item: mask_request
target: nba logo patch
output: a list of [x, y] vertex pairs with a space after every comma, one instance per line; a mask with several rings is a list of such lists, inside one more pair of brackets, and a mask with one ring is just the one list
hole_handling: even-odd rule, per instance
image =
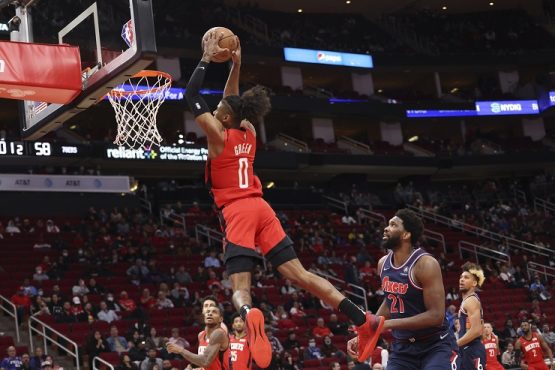
[[130, 20], [124, 24], [122, 28], [121, 35], [121, 36], [128, 46], [129, 47], [130, 47], [134, 46], [135, 42], [134, 28], [133, 25], [132, 20]]

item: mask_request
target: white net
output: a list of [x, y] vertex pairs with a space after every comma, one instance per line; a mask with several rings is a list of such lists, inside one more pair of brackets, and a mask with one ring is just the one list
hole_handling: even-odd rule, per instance
[[132, 149], [149, 149], [154, 145], [159, 146], [163, 140], [157, 128], [157, 114], [160, 107], [165, 100], [172, 81], [170, 76], [164, 72], [152, 71], [143, 71], [130, 78], [126, 83], [115, 88], [107, 95], [111, 104], [114, 109], [117, 123], [117, 133], [114, 144]]

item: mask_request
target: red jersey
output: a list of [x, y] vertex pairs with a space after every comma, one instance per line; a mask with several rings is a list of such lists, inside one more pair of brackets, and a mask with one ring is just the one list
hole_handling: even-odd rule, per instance
[[[211, 364], [207, 367], [202, 368], [205, 370], [228, 370], [230, 369], [229, 365], [230, 361], [230, 354], [229, 347], [224, 351], [220, 351]], [[198, 336], [198, 349], [197, 353], [200, 354], [204, 353], [205, 348], [209, 345], [209, 340], [206, 336], [206, 331], [201, 331]]]
[[532, 337], [530, 340], [526, 340], [523, 336], [519, 338], [521, 345], [521, 349], [523, 353], [525, 362], [529, 365], [534, 364], [540, 363], [544, 364], [544, 355], [541, 347], [541, 343], [538, 338], [536, 333], [532, 332]]
[[251, 352], [246, 337], [238, 339], [233, 335], [230, 335], [230, 356], [232, 368], [234, 370], [247, 370], [251, 369]]
[[206, 183], [210, 185], [212, 194], [216, 205], [220, 208], [233, 201], [245, 198], [262, 196], [262, 188], [261, 183], [257, 176], [254, 174], [253, 167], [256, 149], [256, 137], [251, 131], [239, 129], [226, 129], [224, 133], [224, 149], [215, 159], [208, 159], [206, 166], [205, 179]]
[[482, 342], [484, 345], [486, 352], [486, 365], [488, 366], [491, 364], [496, 363], [500, 363], [498, 362], [499, 346], [499, 342], [497, 336], [493, 335], [492, 335], [490, 339], [483, 339]]

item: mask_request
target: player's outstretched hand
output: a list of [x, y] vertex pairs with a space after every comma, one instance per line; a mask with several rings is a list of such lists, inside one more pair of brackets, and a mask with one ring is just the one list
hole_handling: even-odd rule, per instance
[[215, 31], [211, 31], [208, 36], [204, 38], [202, 42], [203, 46], [203, 57], [211, 58], [215, 55], [225, 51], [230, 51], [226, 48], [224, 49], [219, 46], [219, 42], [223, 37], [223, 33], [219, 33]]
[[354, 358], [358, 358], [358, 336], [349, 340], [347, 344], [347, 351], [350, 356]]
[[168, 353], [172, 353], [179, 354], [183, 351], [184, 348], [174, 343], [168, 343], [166, 346]]
[[237, 65], [241, 65], [241, 48], [240, 41], [238, 36], [235, 36], [237, 41], [237, 49], [232, 52], [232, 56], [231, 57], [233, 64]]

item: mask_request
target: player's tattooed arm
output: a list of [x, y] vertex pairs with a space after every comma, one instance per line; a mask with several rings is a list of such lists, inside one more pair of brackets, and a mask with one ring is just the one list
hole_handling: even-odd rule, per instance
[[180, 355], [193, 364], [204, 368], [210, 366], [222, 348], [226, 346], [227, 336], [222, 329], [216, 329], [210, 336], [208, 345], [202, 354], [196, 354], [189, 351], [180, 346], [173, 344], [168, 344], [167, 349], [169, 353], [175, 353]]

